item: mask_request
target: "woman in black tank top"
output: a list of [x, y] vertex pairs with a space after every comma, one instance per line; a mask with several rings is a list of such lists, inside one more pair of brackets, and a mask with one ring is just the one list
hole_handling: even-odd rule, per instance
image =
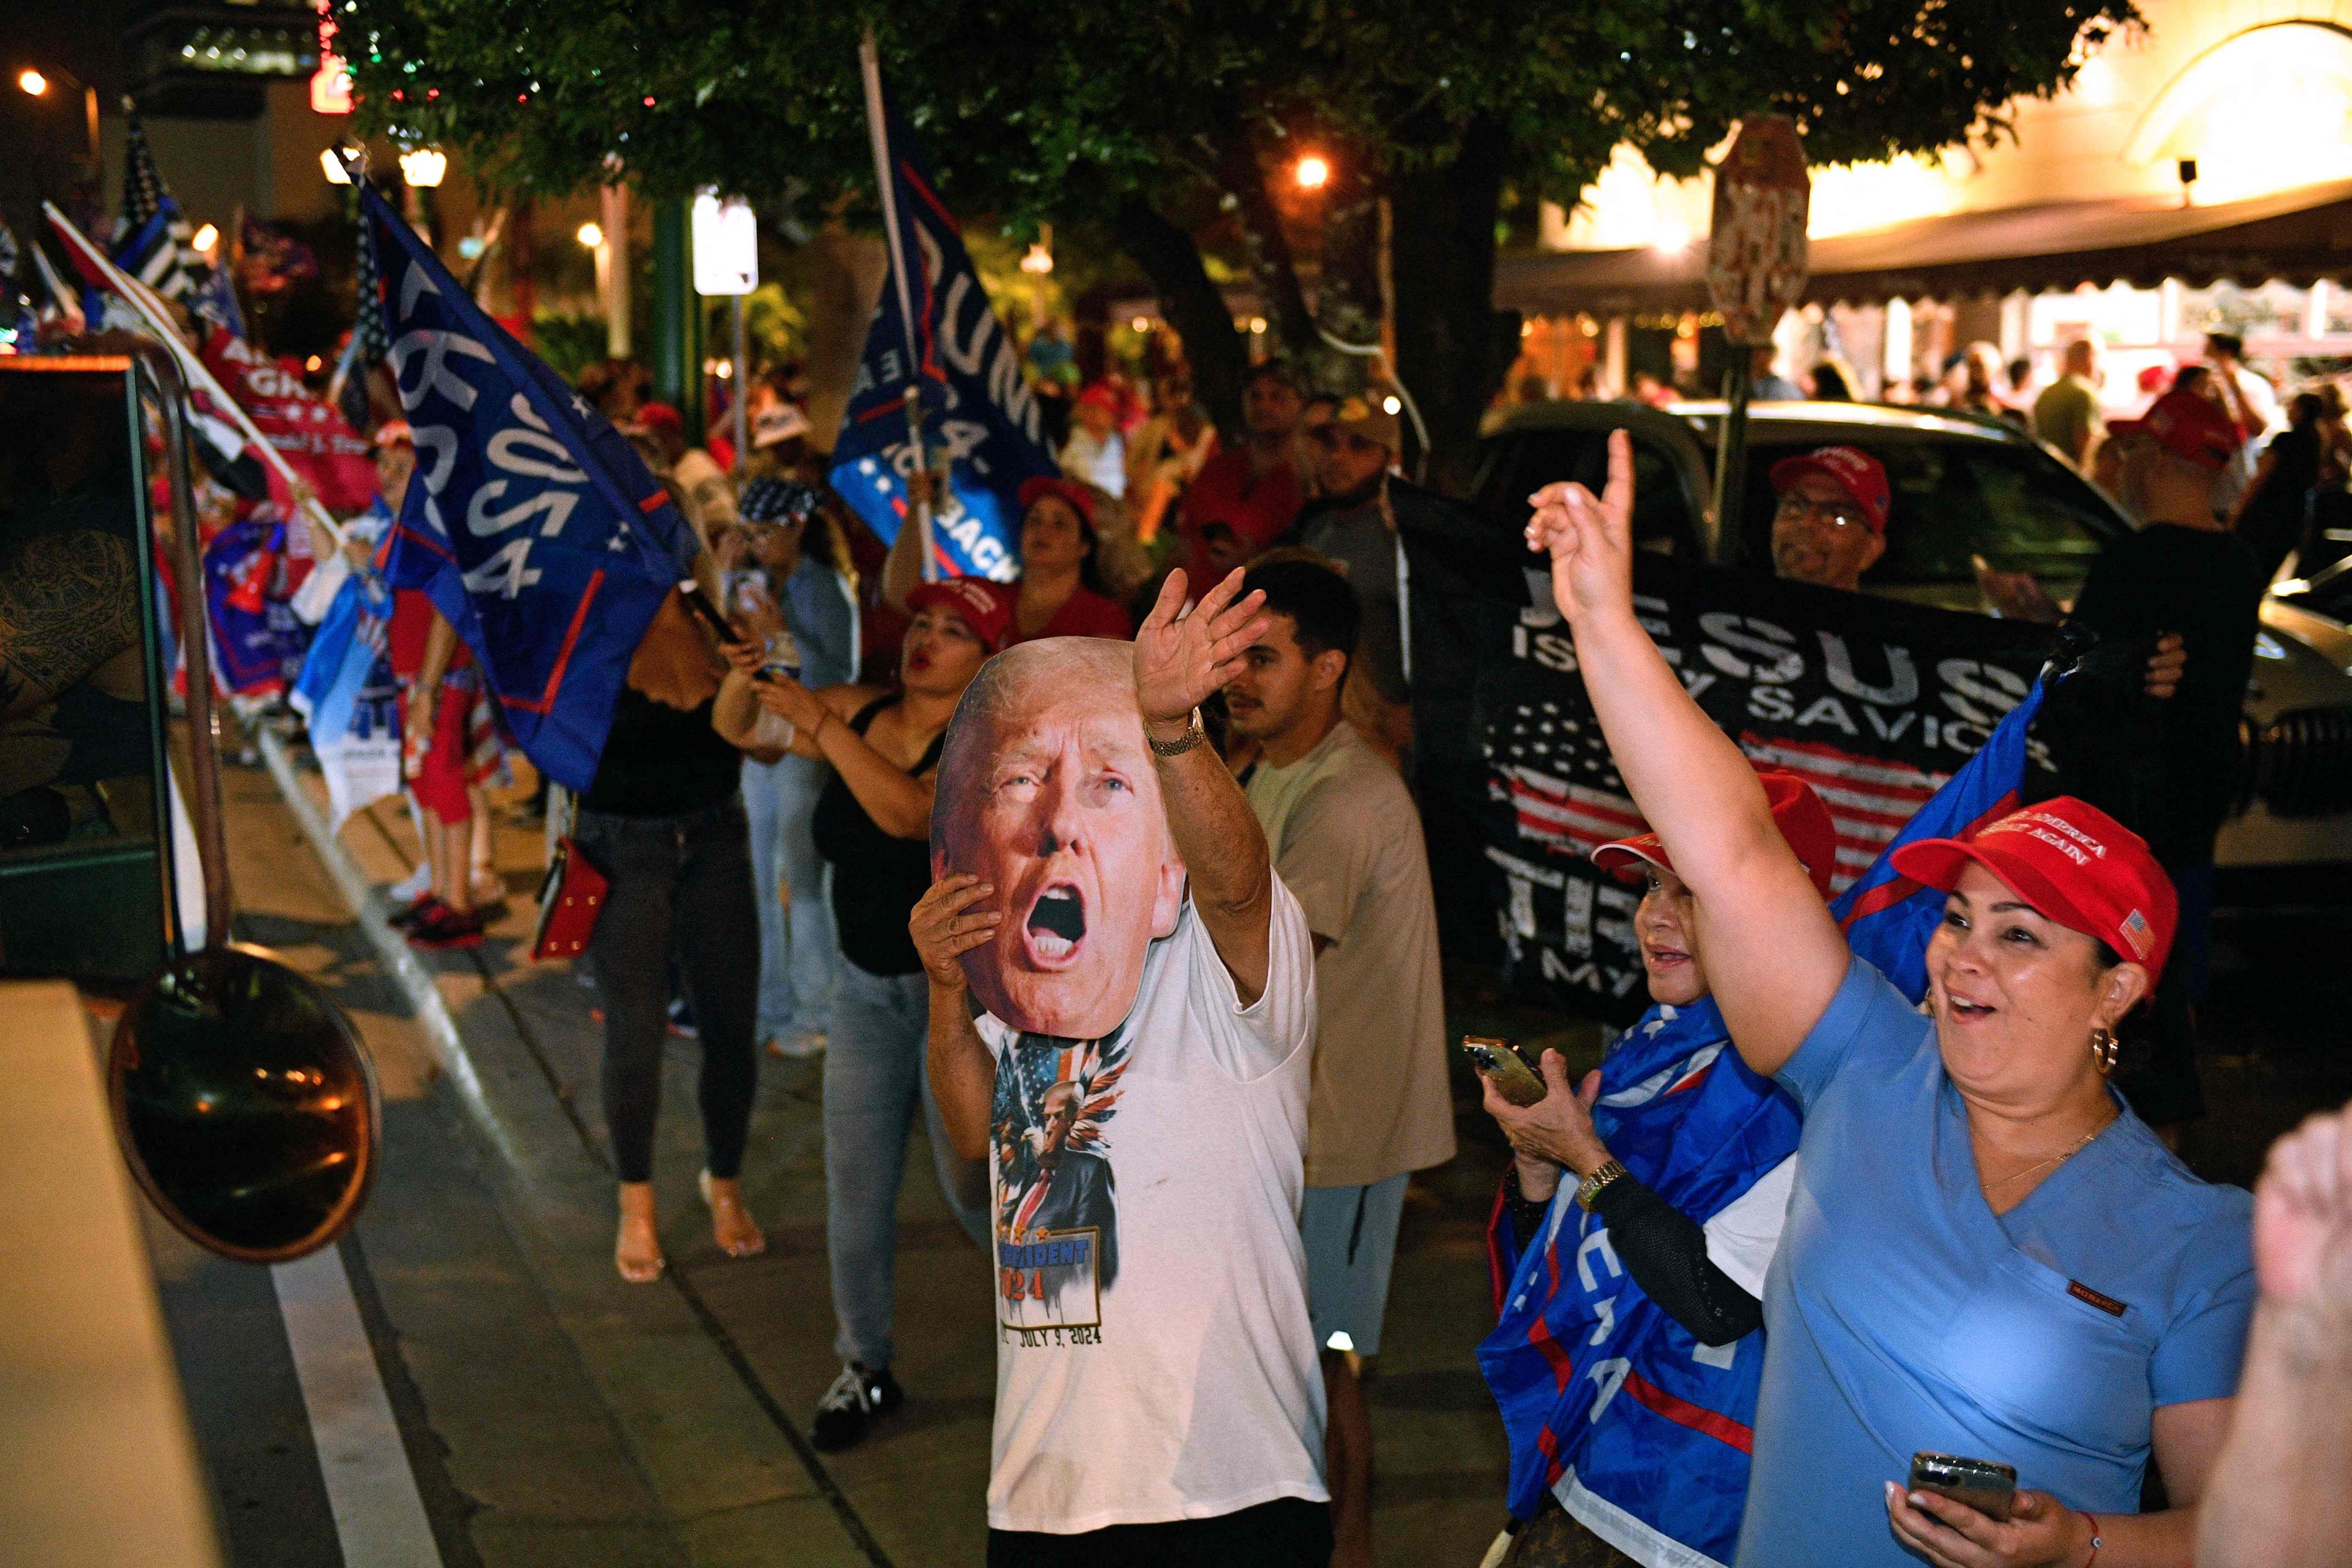
[[722, 687], [713, 719], [719, 733], [763, 762], [790, 752], [824, 758], [834, 768], [812, 819], [814, 842], [826, 861], [842, 957], [824, 1069], [823, 1100], [828, 1195], [827, 1242], [843, 1373], [820, 1404], [812, 1430], [813, 1445], [826, 1452], [849, 1446], [902, 1396], [890, 1373], [896, 1203], [908, 1131], [919, 1109], [929, 1127], [936, 1174], [951, 1210], [977, 1244], [985, 1246], [987, 1184], [984, 1164], [955, 1156], [924, 1081], [929, 985], [908, 932], [908, 915], [930, 882], [929, 827], [935, 773], [945, 730], [963, 692], [987, 657], [1002, 648], [1012, 626], [1012, 590], [972, 578], [923, 584], [908, 596], [914, 617], [901, 652], [898, 691], [851, 684], [813, 692], [791, 681], [756, 681], [742, 664]]

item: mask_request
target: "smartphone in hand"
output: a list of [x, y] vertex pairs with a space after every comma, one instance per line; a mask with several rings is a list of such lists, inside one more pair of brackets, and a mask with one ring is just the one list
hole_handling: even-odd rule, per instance
[[1507, 1040], [1499, 1038], [1465, 1036], [1461, 1045], [1477, 1070], [1493, 1083], [1508, 1102], [1520, 1107], [1532, 1106], [1545, 1098], [1549, 1090], [1541, 1078]]
[[1960, 1503], [1998, 1521], [2008, 1521], [2011, 1514], [2016, 1487], [2016, 1469], [2008, 1464], [1920, 1450], [1913, 1455], [1907, 1490], [1935, 1494]]

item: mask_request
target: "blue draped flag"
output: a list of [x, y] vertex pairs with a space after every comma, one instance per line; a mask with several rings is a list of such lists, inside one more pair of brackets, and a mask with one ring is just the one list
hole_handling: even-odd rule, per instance
[[356, 570], [348, 576], [319, 625], [303, 665], [289, 694], [289, 702], [308, 724], [310, 744], [328, 788], [331, 823], [338, 827], [354, 810], [402, 789], [399, 694], [386, 651], [393, 595], [373, 571]]
[[[1507, 1503], [1514, 1517], [1531, 1518], [1549, 1490], [1588, 1528], [1643, 1563], [1729, 1563], [1743, 1513], [1763, 1352], [1759, 1331], [1725, 1346], [1706, 1347], [1635, 1286], [1613, 1250], [1604, 1221], [1574, 1204], [1572, 1180], [1563, 1179], [1541, 1226], [1523, 1252], [1499, 1204], [1489, 1236], [1500, 1320], [1476, 1353], [1503, 1416], [1512, 1457]], [[1606, 1056], [1593, 1125], [1625, 1169], [1688, 1217], [1703, 1225], [1796, 1152], [1802, 1119], [1792, 1100], [1737, 1057], [1711, 997], [1684, 1007], [1654, 1005]]]
[[2053, 676], [2045, 675], [2003, 719], [1984, 744], [1914, 816], [1864, 871], [1830, 906], [1856, 957], [1868, 961], [1915, 1005], [1926, 995], [1925, 948], [1942, 915], [1947, 895], [1900, 875], [1891, 864], [1894, 850], [1922, 838], [1967, 837], [2019, 807], [2029, 758], [2028, 731]]
[[478, 657], [516, 742], [543, 773], [576, 791], [591, 784], [632, 655], [660, 604], [691, 562], [691, 535], [663, 488], [608, 421], [479, 308], [406, 223], [363, 181], [357, 186], [380, 266], [381, 297], [391, 366], [415, 439], [418, 465], [398, 520], [386, 573], [394, 587], [423, 589]]
[[906, 404], [909, 391], [918, 393], [930, 467], [946, 460], [950, 493], [932, 519], [933, 569], [940, 575], [978, 575], [1006, 583], [1017, 578], [1018, 489], [1024, 479], [1060, 471], [1046, 447], [1039, 412], [1009, 338], [999, 322], [950, 215], [940, 200], [908, 126], [893, 107], [886, 111], [892, 201], [909, 266], [905, 284], [916, 324], [909, 332], [896, 274], [886, 277], [835, 452], [832, 484], [885, 542], [893, 541], [910, 510], [906, 479], [914, 464]]

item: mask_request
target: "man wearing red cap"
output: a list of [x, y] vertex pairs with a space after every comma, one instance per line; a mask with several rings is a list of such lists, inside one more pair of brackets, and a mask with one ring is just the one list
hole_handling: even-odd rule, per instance
[[1777, 576], [1849, 592], [1859, 591], [1861, 575], [1883, 555], [1891, 492], [1885, 470], [1877, 459], [1853, 446], [1835, 445], [1779, 461], [1769, 473], [1777, 499], [1771, 538], [1772, 560]]
[[2155, 1000], [2153, 1048], [2147, 1067], [2121, 1082], [2142, 1119], [2167, 1131], [2204, 1111], [2194, 1064], [2193, 1005], [2205, 990], [2216, 833], [2228, 813], [2239, 761], [2239, 729], [2264, 583], [2249, 544], [2214, 516], [2214, 493], [2242, 444], [2228, 413], [2204, 395], [2175, 390], [2158, 399], [2144, 417], [2110, 426], [2123, 454], [2122, 500], [2141, 528], [2108, 545], [2093, 566], [2073, 607], [2073, 619], [2107, 637], [2144, 647], [2163, 632], [2180, 635], [2187, 662], [2175, 696], [2143, 711], [2133, 729], [2137, 756], [2117, 756], [2116, 776], [2077, 785], [2141, 832], [2179, 890], [2182, 910], [2180, 952]]

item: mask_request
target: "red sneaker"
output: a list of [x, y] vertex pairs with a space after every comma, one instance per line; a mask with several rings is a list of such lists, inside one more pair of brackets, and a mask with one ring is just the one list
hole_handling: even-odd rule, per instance
[[413, 902], [394, 910], [387, 915], [387, 923], [395, 929], [409, 929], [430, 919], [446, 908], [433, 892], [429, 891]]
[[481, 943], [486, 923], [478, 911], [459, 912], [444, 906], [409, 929], [407, 939], [411, 945], [427, 951], [476, 947]]

